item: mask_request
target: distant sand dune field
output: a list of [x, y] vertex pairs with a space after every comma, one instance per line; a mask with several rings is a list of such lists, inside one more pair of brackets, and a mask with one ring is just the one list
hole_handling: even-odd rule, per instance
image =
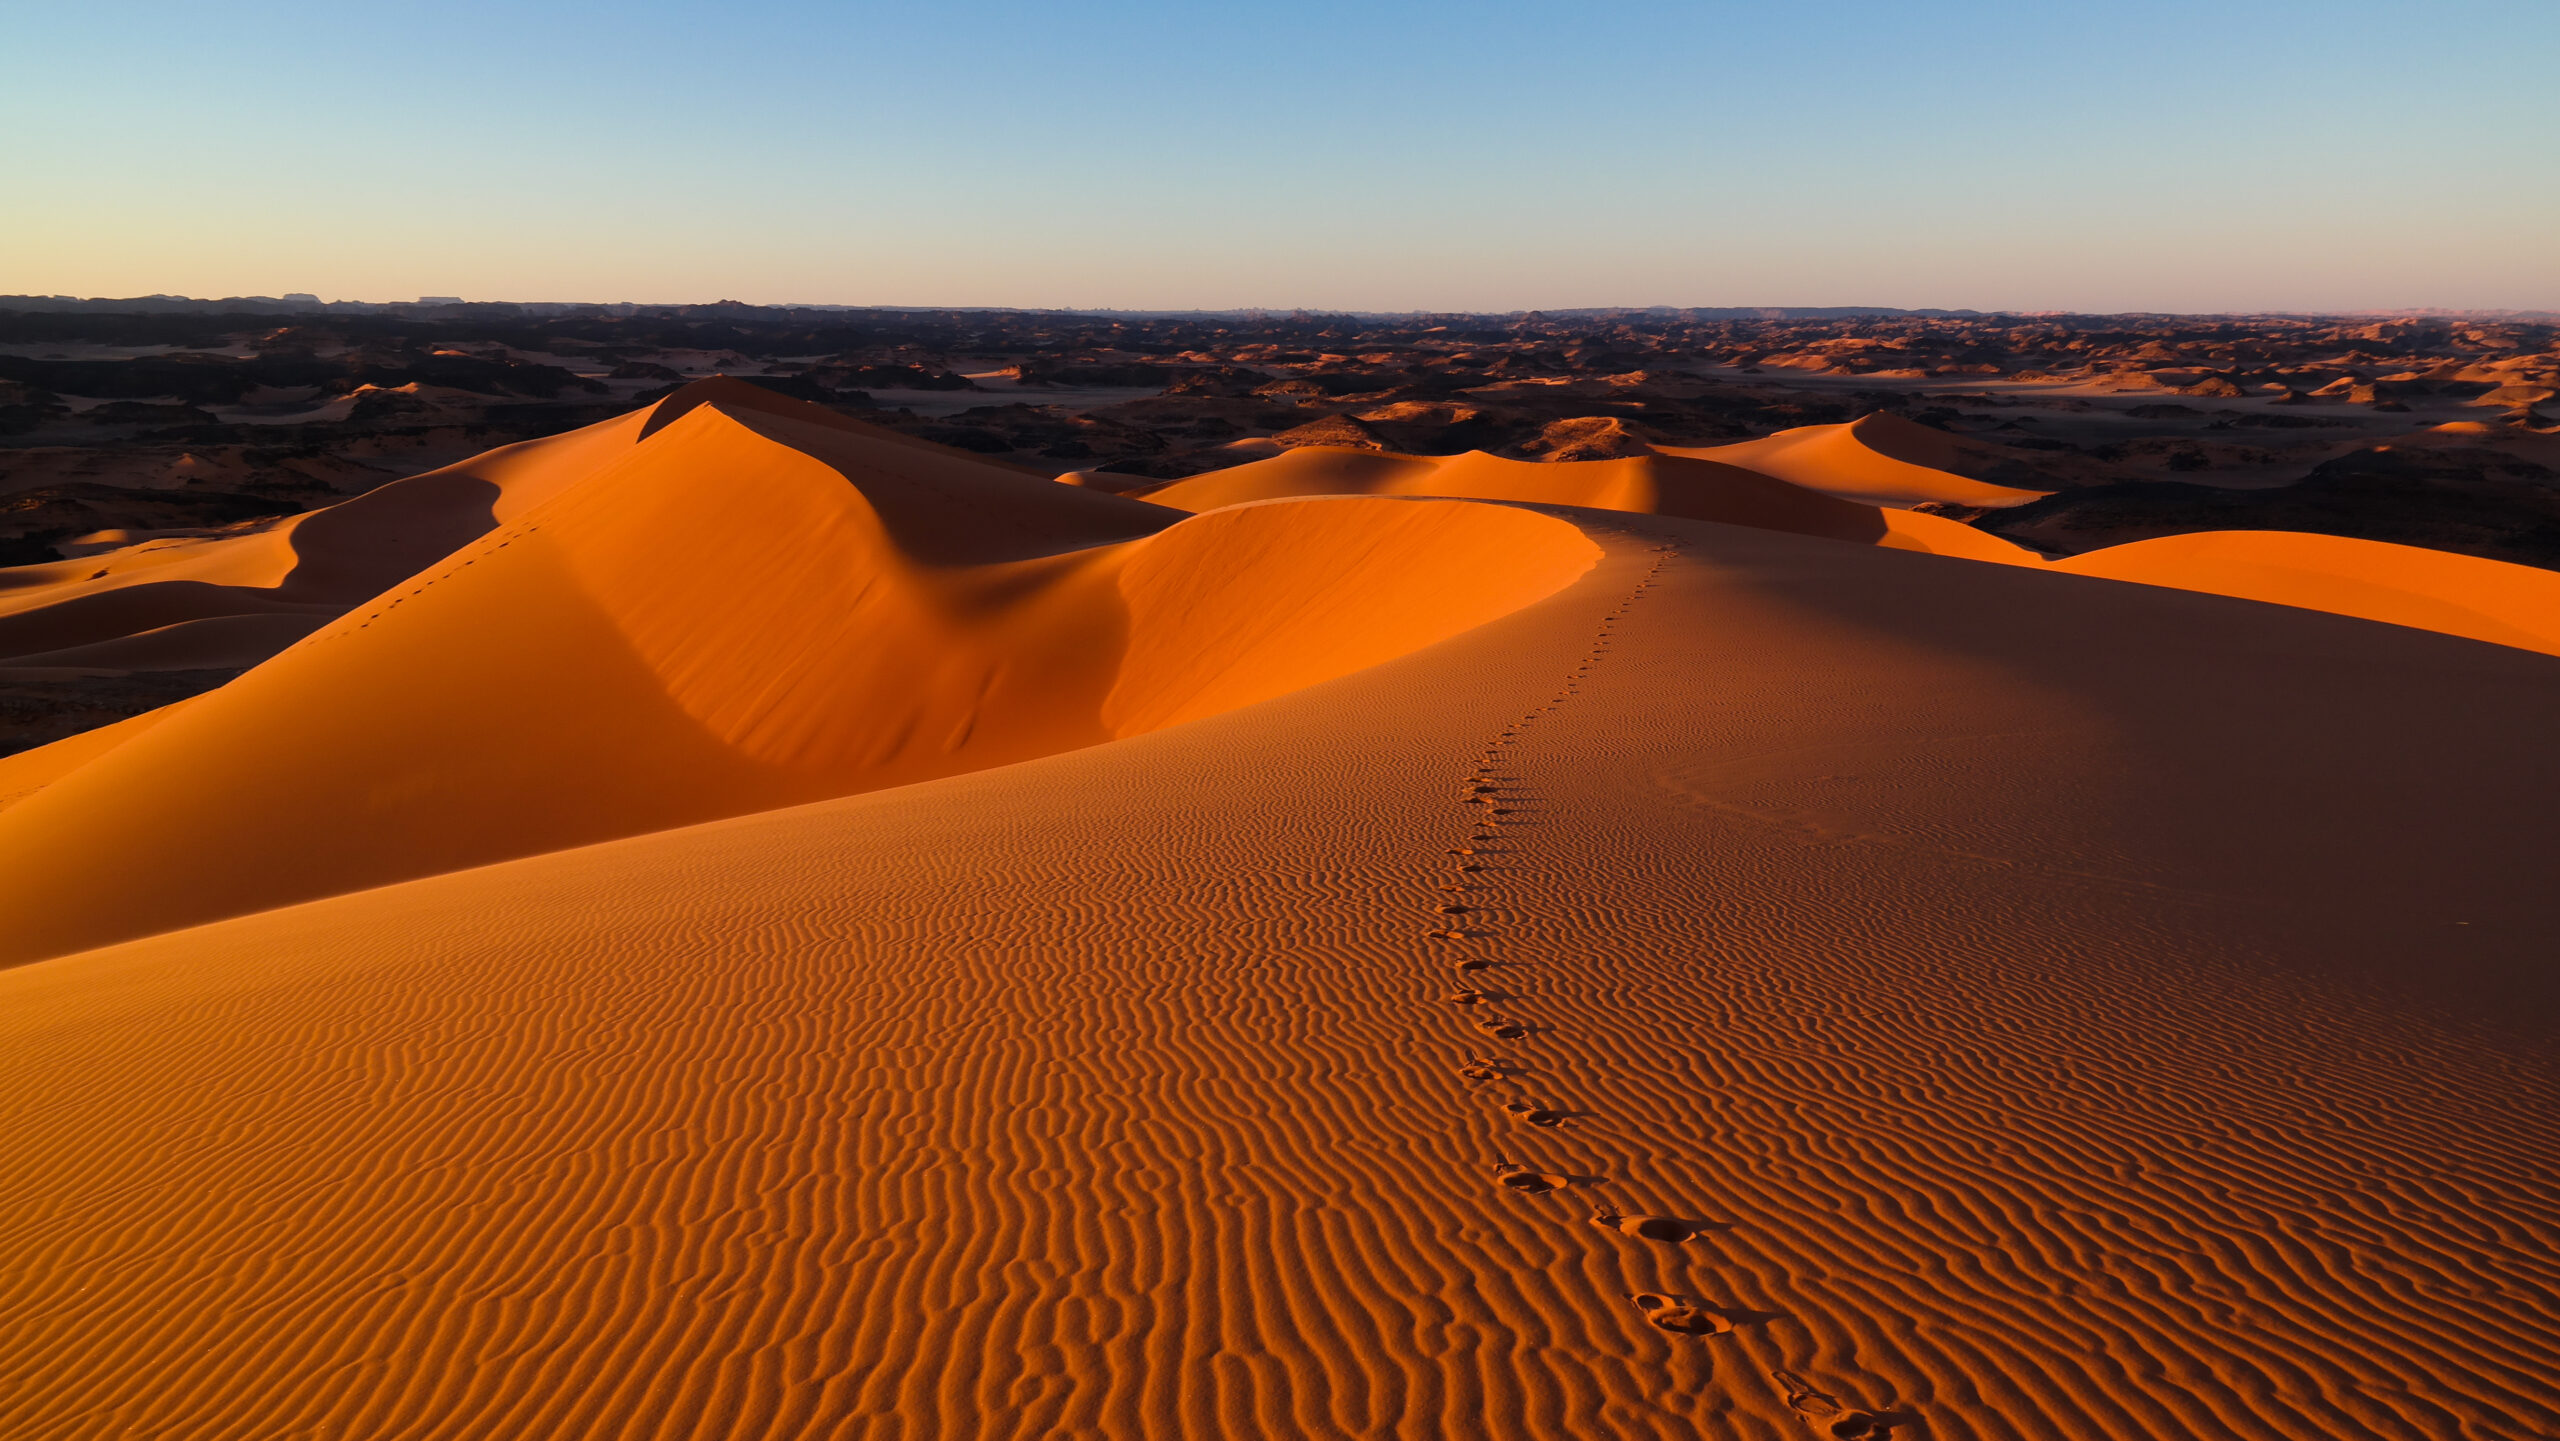
[[1840, 496], [1685, 456], [1541, 465], [1298, 451], [1128, 500], [999, 471], [718, 384], [469, 473], [486, 525], [225, 688], [1, 764], [0, 1064], [0, 1437], [1982, 1437], [2511, 1438], [2560, 1433], [2560, 1118], [2549, 844], [2560, 661], [2532, 644], [2541, 592], [2515, 578], [2276, 541], [1979, 564]]

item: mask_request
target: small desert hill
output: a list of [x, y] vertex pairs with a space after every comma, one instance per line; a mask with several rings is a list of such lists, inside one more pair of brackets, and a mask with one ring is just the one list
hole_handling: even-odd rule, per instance
[[[198, 731], [186, 767], [234, 775], [223, 793], [159, 767], [13, 836], [3, 875], [60, 887], [119, 866], [124, 906], [205, 881], [192, 851], [98, 847], [173, 826], [199, 851], [305, 827], [339, 847], [461, 807], [486, 831], [541, 844], [544, 812], [839, 754], [897, 764], [945, 747], [972, 684], [994, 688], [971, 734], [1098, 736], [1242, 702], [1349, 637], [1380, 664], [1104, 745], [343, 894], [0, 972], [0, 1435], [764, 1441], [821, 1437], [2123, 1438], [2504, 1438], [2560, 1433], [2560, 1090], [2548, 853], [2560, 659], [2315, 612], [1658, 515], [1371, 497], [1248, 504], [1080, 553], [1016, 558], [1035, 526], [929, 565], [896, 559], [932, 509], [791, 420], [708, 404], [428, 576], [238, 683], [257, 721]], [[990, 668], [1006, 633], [1065, 646], [1046, 682]], [[231, 691], [198, 700], [92, 766], [196, 727]], [[1388, 658], [1396, 618], [1436, 604], [1444, 638]], [[887, 693], [837, 678], [878, 646], [904, 658]], [[584, 791], [597, 750], [647, 762]], [[675, 455], [716, 464], [694, 489], [657, 471]]]
[[1717, 462], [1749, 469], [1844, 499], [1895, 508], [1933, 502], [1976, 508], [2002, 508], [2039, 500], [2046, 492], [1995, 483], [1991, 478], [2034, 479], [2032, 466], [2005, 448], [1952, 435], [1889, 413], [1877, 412], [1846, 424], [1818, 425], [1781, 431], [1761, 439], [1709, 447], [1656, 447], [1664, 453]]
[[[1265, 459], [1205, 474], [1141, 493], [1151, 503], [1196, 512], [1249, 501], [1308, 495], [1384, 495], [1431, 496], [1570, 506], [1714, 521], [1892, 548], [2012, 563], [2035, 563], [2033, 552], [1942, 517], [1880, 508], [1731, 464], [1669, 452], [1607, 460], [1515, 461], [1476, 451], [1441, 458], [1307, 445]], [[1949, 475], [1945, 489], [1970, 484]]]
[[0, 812], [0, 957], [15, 961], [310, 898], [622, 836], [954, 774], [1136, 734], [1266, 699], [1435, 641], [1556, 589], [1597, 554], [1569, 524], [1514, 508], [1357, 499], [1243, 508], [1201, 517], [984, 466], [959, 454], [716, 392], [556, 450], [558, 474], [537, 450], [452, 482], [540, 496], [482, 535], [248, 674], [104, 751], [74, 739], [75, 766], [36, 751], [11, 768], [42, 785]]
[[2223, 595], [2358, 617], [2560, 656], [2560, 572], [2410, 546], [2310, 533], [2251, 531], [2212, 531], [2126, 543], [2054, 562], [2055, 569], [2070, 573]]

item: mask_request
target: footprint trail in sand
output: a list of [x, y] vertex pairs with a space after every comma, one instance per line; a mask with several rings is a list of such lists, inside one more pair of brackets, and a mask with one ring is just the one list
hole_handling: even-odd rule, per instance
[[[1581, 690], [1611, 653], [1610, 642], [1679, 551], [1664, 544], [1637, 583], [1600, 620], [1588, 650], [1570, 672], [1571, 680], [1549, 701], [1524, 712], [1485, 747], [1465, 783], [1462, 805], [1480, 808], [1467, 844], [1449, 849], [1448, 855], [1464, 858], [1458, 881], [1441, 885], [1440, 890], [1476, 891], [1467, 878], [1484, 870], [1477, 858], [1495, 840], [1505, 841], [1501, 877], [1514, 896], [1535, 887], [1535, 862], [1521, 827], [1502, 823], [1524, 810], [1532, 795], [1520, 777], [1519, 745]], [[1651, 1291], [1630, 1296], [1647, 1326], [1667, 1335], [1706, 1338], [1733, 1335], [1749, 1313], [1715, 1307], [1684, 1293]], [[1807, 1392], [1785, 1371], [1778, 1372], [1789, 1407], [1833, 1436], [1867, 1438], [1889, 1436], [1892, 1423], [1874, 1413], [1846, 1408], [1825, 1393]], [[1615, 1235], [1667, 1246], [1680, 1246], [1701, 1234], [1700, 1224], [1664, 1216], [1622, 1215], [1594, 1205], [1589, 1223]], [[1494, 1164], [1497, 1183], [1510, 1193], [1545, 1198], [1578, 1185], [1604, 1184], [1601, 1177], [1548, 1174], [1498, 1154]], [[1531, 1101], [1515, 1090], [1499, 1099], [1496, 1114], [1543, 1130], [1558, 1131], [1576, 1114]], [[1471, 1083], [1497, 1082], [1516, 1088], [1529, 1067], [1472, 1058], [1458, 1072]], [[1475, 1024], [1478, 1030], [1502, 1040], [1525, 1041], [1535, 1033], [1525, 1024], [1490, 1017]], [[1531, 965], [1523, 960], [1497, 961], [1491, 954], [1470, 954], [1454, 963], [1461, 972]], [[1485, 921], [1475, 931], [1433, 931], [1435, 938], [1467, 937], [1499, 948], [1502, 937]], [[1471, 1006], [1509, 996], [1480, 990], [1460, 990], [1447, 998]], [[1485, 915], [1488, 907], [1441, 902], [1432, 909], [1436, 915]], [[1808, 1406], [1824, 1403], [1834, 1409], [1817, 1416]], [[1679, 1279], [1695, 1285], [1703, 1278], [1685, 1275]]]

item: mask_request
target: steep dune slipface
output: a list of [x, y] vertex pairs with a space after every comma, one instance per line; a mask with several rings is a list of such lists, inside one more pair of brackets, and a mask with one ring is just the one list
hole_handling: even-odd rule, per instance
[[1517, 509], [1362, 500], [1245, 508], [1133, 544], [1180, 513], [973, 466], [963, 459], [759, 410], [693, 407], [606, 467], [277, 658], [0, 812], [0, 953], [15, 960], [443, 870], [1019, 761], [1242, 706], [1427, 644], [1563, 586], [1597, 554], [1569, 525]]
[[223, 534], [149, 538], [102, 554], [0, 571], [0, 668], [188, 669], [255, 664], [342, 613], [626, 458], [641, 441], [699, 405], [715, 402], [938, 458], [942, 472], [1023, 474], [722, 376], [690, 384], [652, 406], [561, 435], [505, 446], [445, 468], [391, 482], [334, 505]]
[[1591, 567], [1600, 551], [1563, 523], [1510, 507], [1327, 498], [1228, 508], [1184, 522], [1113, 557], [1119, 598], [1128, 615], [1125, 650], [1099, 717], [1112, 738], [1125, 738], [1242, 708], [1389, 660], [1456, 634], [1560, 590]]
[[2039, 499], [2046, 493], [1972, 480], [1951, 468], [1965, 463], [1965, 444], [1958, 438], [1886, 413], [1876, 413], [1845, 424], [1799, 427], [1754, 440], [1714, 447], [1659, 447], [1661, 453], [1713, 461], [1753, 470], [1843, 499], [1896, 509], [1930, 501], [1996, 509]]
[[2418, 547], [2307, 533], [2230, 530], [2164, 537], [2111, 547], [2054, 562], [2054, 568], [2076, 574], [2216, 594], [2351, 616], [2560, 655], [2560, 573]]
[[[1890, 1418], [1900, 1438], [2506, 1438], [2560, 1427], [2560, 1194], [2547, 855], [2560, 661], [2305, 612], [1651, 517], [1600, 518], [1603, 564], [1545, 601], [1340, 682], [1112, 746], [363, 892], [0, 973], [1, 1434], [498, 1438], [1131, 1437], [1816, 1438], [1776, 1376]], [[1327, 500], [1206, 517], [1408, 515], [1493, 508]], [[1497, 1156], [1563, 1185], [1535, 1195], [1499, 1183]]]
[[1944, 518], [1879, 508], [1699, 455], [1672, 451], [1613, 460], [1550, 462], [1515, 461], [1476, 451], [1449, 457], [1408, 456], [1342, 448], [1302, 447], [1273, 458], [1211, 473], [1145, 492], [1152, 503], [1198, 512], [1246, 501], [1295, 495], [1342, 494], [1433, 496], [1561, 505], [1716, 521], [1899, 549], [2010, 563], [2034, 563], [2032, 551]]
[[[45, 653], [112, 642], [207, 620], [259, 617], [300, 619], [300, 631], [272, 621], [264, 627], [197, 627], [202, 649], [161, 642], [132, 667], [153, 669], [252, 663], [412, 574], [628, 451], [646, 417], [643, 412], [550, 439], [522, 443], [440, 470], [396, 481], [334, 505], [228, 535], [154, 538], [102, 554], [0, 572], [0, 665], [74, 664], [43, 659]], [[244, 641], [256, 634], [267, 642], [242, 659]]]

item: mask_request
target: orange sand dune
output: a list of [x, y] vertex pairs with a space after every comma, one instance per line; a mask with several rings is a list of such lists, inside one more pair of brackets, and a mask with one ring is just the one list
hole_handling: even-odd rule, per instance
[[2318, 534], [2256, 531], [2221, 531], [2163, 537], [2110, 547], [2053, 563], [2055, 568], [2077, 574], [2225, 595], [2387, 622], [2551, 654], [2560, 654], [2560, 573], [2431, 549]]
[[18, 675], [60, 669], [117, 673], [253, 666], [327, 623], [325, 616], [286, 613], [256, 614], [207, 616], [52, 651], [15, 656], [0, 665], [0, 675]]
[[1750, 469], [1840, 498], [1885, 507], [1904, 507], [1930, 501], [1991, 509], [2022, 504], [2046, 494], [1970, 479], [1959, 472], [1977, 448], [1945, 433], [1887, 413], [1875, 413], [1846, 424], [1803, 426], [1751, 441], [1712, 447], [1658, 447], [1659, 453], [1702, 459]]
[[[1504, 460], [1483, 453], [1429, 457], [1305, 446], [1276, 457], [1166, 485], [1144, 494], [1153, 503], [1196, 512], [1254, 499], [1325, 494], [1439, 496], [1552, 504], [1710, 520], [1907, 550], [2032, 567], [2046, 564], [2034, 552], [1961, 523], [1844, 499], [1682, 451], [1611, 461], [1544, 463]], [[2314, 609], [2560, 654], [2560, 574], [2419, 548], [2288, 532], [2215, 532], [2132, 543], [2049, 563], [2057, 570]], [[1852, 427], [1813, 427], [1846, 435]]]
[[[627, 449], [644, 416], [632, 416], [564, 436], [512, 446], [437, 472], [395, 481], [339, 504], [230, 534], [146, 539], [103, 554], [0, 571], [0, 665], [47, 652], [125, 639], [165, 628], [222, 617], [301, 618], [308, 630], [414, 573], [489, 529], [511, 500], [517, 510], [540, 499], [534, 479], [582, 474], [610, 454]], [[271, 627], [278, 648], [295, 638], [282, 627]], [[238, 664], [209, 657], [204, 664]]]
[[1176, 482], [1144, 493], [1151, 503], [1197, 512], [1245, 501], [1320, 494], [1436, 496], [1553, 504], [1710, 520], [1901, 549], [2012, 563], [2035, 563], [2035, 553], [1957, 522], [1845, 500], [1733, 465], [1670, 452], [1612, 460], [1561, 462], [1516, 461], [1476, 451], [1450, 457], [1423, 457], [1335, 447], [1299, 447], [1278, 456]]
[[[2526, 1437], [2560, 1432], [2560, 1180], [2548, 856], [2560, 660], [2314, 613], [1661, 517], [1580, 513], [1604, 560], [1545, 599], [1332, 682], [1106, 746], [341, 896], [0, 973], [0, 1435], [234, 1437], [1802, 1437], [1825, 1404], [1872, 1411], [1899, 1437]], [[652, 522], [570, 492], [389, 611], [288, 652], [279, 674], [392, 637], [426, 655], [475, 587], [554, 604], [660, 698], [628, 723], [598, 706], [539, 765], [638, 742], [667, 710], [757, 756], [828, 744], [744, 707], [732, 648], [775, 645], [695, 604], [709, 575], [746, 609], [850, 595], [816, 538], [739, 572], [742, 530], [630, 473], [636, 503], [686, 515], [700, 538], [643, 576], [626, 568]], [[1176, 609], [1216, 603], [1211, 571], [1337, 522], [1282, 561], [1309, 594], [1368, 565], [1506, 573], [1557, 524], [1501, 507], [1341, 499], [1223, 511], [1127, 545], [1125, 574], [1220, 525], [1194, 562], [1126, 583]], [[785, 423], [706, 411], [652, 438], [737, 453], [725, 492], [843, 544], [892, 528], [825, 494]], [[949, 575], [863, 612], [978, 644], [958, 619], [1009, 607]], [[1360, 549], [1360, 531], [1474, 514], [1511, 529]], [[256, 687], [256, 673], [108, 753], [130, 757]], [[550, 784], [512, 745], [515, 712], [485, 722], [507, 785]], [[413, 781], [398, 770], [332, 780], [394, 805]], [[415, 746], [431, 727], [383, 705], [361, 714]], [[559, 652], [525, 610], [528, 685]], [[1368, 609], [1387, 615], [1458, 579], [1444, 570]], [[1185, 648], [1270, 618], [1239, 605]]]
[[693, 406], [609, 464], [178, 715], [56, 778], [0, 815], [0, 959], [16, 961], [289, 902], [594, 841], [1004, 764], [1234, 709], [1425, 645], [1554, 590], [1590, 564], [1594, 551], [1569, 525], [1513, 508], [1361, 500], [1246, 507], [1203, 518], [975, 465], [957, 455], [758, 408]]
[[0, 667], [80, 667], [111, 670], [163, 670], [251, 664], [282, 649], [300, 636], [618, 461], [655, 431], [709, 400], [785, 417], [936, 457], [951, 467], [1015, 475], [1033, 473], [931, 444], [724, 376], [694, 383], [650, 407], [566, 434], [507, 446], [449, 467], [391, 483], [336, 505], [223, 534], [147, 538], [106, 553], [0, 571]]
[[0, 757], [0, 811], [29, 796], [193, 705], [194, 697], [80, 733], [48, 745]]

